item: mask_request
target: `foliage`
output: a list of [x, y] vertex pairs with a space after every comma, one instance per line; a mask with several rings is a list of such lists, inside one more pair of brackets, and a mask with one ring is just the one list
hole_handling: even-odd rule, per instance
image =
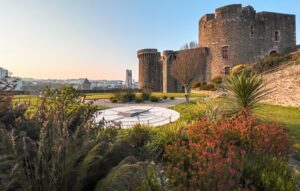
[[273, 55], [267, 56], [261, 60], [254, 64], [252, 68], [255, 72], [260, 73], [267, 71], [280, 65], [282, 62], [290, 59], [290, 57], [289, 55], [275, 54]]
[[244, 158], [243, 163], [244, 165], [243, 176], [245, 180], [250, 180], [255, 185], [257, 190], [279, 191], [283, 190], [288, 191], [295, 191], [297, 190], [296, 186], [297, 176], [290, 168], [285, 161], [279, 158], [275, 157], [271, 155], [255, 155], [251, 154], [253, 155], [248, 155]]
[[211, 91], [215, 90], [215, 85], [211, 84], [203, 84], [202, 87], [201, 85], [199, 89], [202, 90]]
[[180, 103], [173, 107], [170, 107], [170, 109], [173, 109], [180, 113], [180, 119], [186, 121], [186, 122], [190, 122], [194, 120], [200, 119], [203, 115], [204, 114], [206, 109], [206, 105], [201, 98], [197, 98], [199, 99], [192, 100], [187, 103]]
[[163, 98], [164, 99], [168, 99], [168, 96], [164, 95]]
[[113, 103], [117, 103], [118, 101], [116, 97], [110, 97], [109, 100]]
[[142, 95], [141, 96], [143, 100], [149, 100], [151, 96], [151, 92], [144, 92], [146, 91], [142, 92]]
[[171, 96], [170, 99], [173, 100], [176, 98], [173, 96]]
[[192, 88], [193, 86], [193, 89], [205, 90], [208, 91], [215, 90], [215, 86], [214, 83], [209, 83], [209, 84], [206, 82], [194, 82]]
[[270, 93], [270, 90], [266, 89], [264, 85], [263, 81], [260, 77], [253, 73], [246, 75], [247, 74], [243, 72], [237, 75], [229, 76], [225, 79], [224, 84], [225, 89], [229, 92], [229, 97], [232, 104], [236, 104], [239, 109], [241, 110], [245, 108], [251, 110], [256, 107], [258, 102], [263, 99], [266, 95]]
[[181, 136], [173, 144], [165, 146], [166, 153], [166, 157], [168, 161], [167, 171], [171, 179], [174, 183], [178, 190], [233, 190], [238, 188], [242, 173], [242, 159], [244, 154], [243, 150], [236, 146], [224, 141], [223, 135], [218, 131], [217, 127], [207, 120], [204, 119], [191, 124], [185, 132], [184, 130], [180, 132]]
[[[136, 191], [141, 190], [153, 190], [152, 186], [154, 185], [157, 187], [158, 183], [156, 183], [157, 181], [155, 174], [151, 174], [150, 174], [154, 166], [148, 162], [144, 162], [138, 161], [134, 156], [128, 156], [123, 160], [115, 167], [111, 170], [105, 178], [98, 182], [97, 186], [95, 191], [124, 190], [124, 189]], [[152, 178], [152, 182], [148, 180]], [[150, 177], [154, 175], [154, 178]]]
[[251, 116], [247, 114], [247, 111], [241, 111], [240, 114], [230, 117], [220, 123], [219, 128], [223, 133], [227, 140], [227, 141], [232, 142], [241, 147], [249, 153], [257, 153], [263, 155], [267, 155], [265, 154], [276, 156], [285, 159], [288, 157], [290, 147], [287, 133], [286, 129], [275, 123], [266, 123], [260, 122], [256, 116]]
[[182, 129], [186, 128], [187, 124], [183, 121], [177, 121], [177, 122], [154, 128], [152, 130], [154, 134], [153, 133], [153, 138], [149, 144], [148, 146], [152, 152], [153, 153], [154, 153], [156, 159], [160, 159], [161, 158], [163, 153], [164, 153], [164, 145], [170, 144], [176, 140], [178, 138], [179, 134], [178, 132]]
[[[180, 129], [179, 136], [176, 141], [166, 145], [165, 149], [166, 158], [168, 161], [168, 172], [171, 179], [179, 190], [228, 190], [249, 188], [254, 189], [254, 186], [260, 190], [270, 190], [272, 183], [278, 181], [274, 190], [293, 190], [295, 183], [295, 177], [292, 172], [288, 167], [285, 160], [287, 159], [289, 151], [289, 144], [286, 130], [276, 124], [262, 123], [254, 116], [250, 116], [243, 111], [239, 114], [218, 122], [211, 121], [204, 118], [189, 125], [187, 129]], [[261, 160], [251, 160], [257, 156], [262, 156]], [[279, 169], [274, 169], [277, 164]], [[263, 164], [258, 163], [263, 162]]]
[[142, 103], [143, 101], [142, 97], [140, 96], [136, 96], [135, 99], [135, 103]]
[[36, 118], [32, 119], [39, 132], [34, 139], [21, 130], [27, 130], [28, 123], [22, 116], [17, 121], [14, 117], [9, 126], [17, 127], [22, 124], [19, 131], [9, 128], [4, 124], [0, 122], [0, 170], [0, 186], [1, 190], [49, 190], [53, 191], [58, 190], [93, 190], [99, 180], [103, 178], [117, 165], [127, 156], [133, 156], [140, 160], [144, 160], [149, 157], [149, 152], [144, 146], [150, 138], [149, 134], [142, 129], [134, 129], [125, 137], [121, 138], [117, 138], [119, 130], [115, 127], [113, 123], [102, 122], [94, 125], [93, 120], [95, 111], [93, 106], [89, 105], [82, 105], [78, 104], [79, 100], [78, 94], [70, 87], [64, 87], [57, 90], [46, 89], [40, 101]]
[[110, 101], [114, 103], [119, 102], [124, 103], [129, 102], [135, 100], [135, 93], [130, 89], [127, 90], [122, 92], [115, 92], [111, 98], [110, 97]]
[[159, 98], [155, 96], [151, 95], [153, 96], [150, 96], [150, 101], [153, 102], [158, 102], [159, 100]]
[[220, 76], [218, 76], [214, 77], [212, 80], [211, 78], [211, 83], [216, 84], [214, 85], [218, 85], [222, 84], [223, 80], [224, 79]]
[[251, 71], [249, 67], [246, 67], [248, 66], [244, 64], [240, 64], [235, 66], [231, 69], [230, 74], [231, 75], [237, 75], [243, 72], [247, 74], [251, 73]]
[[186, 100], [188, 103], [189, 99], [189, 93], [193, 82], [196, 81], [199, 76], [199, 71], [201, 71], [201, 57], [203, 57], [203, 55], [196, 51], [195, 50], [195, 44], [193, 43], [188, 43], [190, 44], [186, 44], [183, 48], [185, 48], [179, 52], [178, 53], [175, 60], [173, 61], [171, 75], [184, 87]]
[[289, 137], [293, 142], [294, 143], [293, 147], [299, 151], [300, 151], [300, 108], [298, 107], [290, 107], [274, 105], [265, 104], [261, 104], [254, 112], [261, 120], [268, 121], [268, 122], [273, 121], [283, 124], [288, 130]]

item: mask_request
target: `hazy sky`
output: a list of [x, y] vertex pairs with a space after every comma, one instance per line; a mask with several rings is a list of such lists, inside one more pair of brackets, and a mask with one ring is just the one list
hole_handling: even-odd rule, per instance
[[[244, 6], [251, 5], [258, 11], [269, 11], [296, 14], [297, 18], [297, 26], [300, 26], [300, 0], [254, 0], [250, 1], [190, 0], [0, 0], [0, 66], [9, 69], [15, 76], [41, 78], [39, 79], [54, 78], [77, 78], [86, 77], [90, 79], [125, 79], [125, 72], [127, 68], [133, 70], [133, 78], [137, 80], [138, 68], [138, 63], [136, 51], [143, 48], [156, 48], [160, 51], [167, 49], [178, 49], [185, 43], [191, 41], [197, 41], [198, 29], [198, 22], [201, 16], [207, 13], [214, 12], [215, 8], [229, 4], [240, 3]], [[297, 44], [300, 44], [300, 31], [297, 29]]]

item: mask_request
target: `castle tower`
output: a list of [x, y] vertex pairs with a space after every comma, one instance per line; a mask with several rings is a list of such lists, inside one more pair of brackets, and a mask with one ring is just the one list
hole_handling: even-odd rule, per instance
[[160, 52], [157, 51], [157, 49], [142, 49], [137, 52], [137, 54], [139, 61], [139, 88], [144, 90], [157, 91], [162, 91], [162, 66], [161, 61]]
[[163, 62], [162, 60], [163, 67], [162, 65], [163, 73], [163, 91], [164, 93], [171, 92], [177, 92], [178, 90], [178, 85], [177, 80], [173, 78], [171, 73], [172, 67], [172, 61], [173, 61], [175, 57], [175, 53], [171, 50], [165, 50], [167, 51], [163, 51]]
[[258, 13], [251, 6], [243, 7], [239, 4], [233, 4], [216, 9], [214, 14], [206, 14], [200, 19], [199, 26], [199, 46], [208, 48], [211, 55], [211, 59], [207, 64], [207, 78], [210, 79], [216, 76], [222, 76], [227, 74], [234, 65], [251, 63], [273, 52], [283, 52], [296, 45], [295, 30], [295, 16], [286, 14], [264, 12]]

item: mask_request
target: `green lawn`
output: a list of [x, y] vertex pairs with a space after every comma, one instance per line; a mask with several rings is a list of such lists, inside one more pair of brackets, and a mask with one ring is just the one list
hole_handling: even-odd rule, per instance
[[[88, 100], [97, 99], [108, 99], [113, 96], [113, 93], [87, 93], [89, 94], [84, 94], [86, 95], [86, 99]], [[157, 92], [153, 92], [152, 95], [159, 97], [167, 96], [168, 97], [179, 97], [183, 98], [184, 97], [184, 93], [165, 93]], [[208, 95], [203, 94], [199, 94], [193, 93], [192, 92], [191, 97], [204, 97]], [[142, 93], [137, 93], [137, 95], [139, 95]]]

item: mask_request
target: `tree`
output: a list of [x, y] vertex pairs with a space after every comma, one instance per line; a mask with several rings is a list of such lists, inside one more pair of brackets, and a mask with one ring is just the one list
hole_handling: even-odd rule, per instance
[[201, 62], [203, 55], [196, 49], [194, 49], [198, 47], [196, 43], [194, 42], [190, 42], [192, 43], [186, 44], [183, 46], [181, 51], [179, 51], [172, 65], [172, 70], [171, 72], [173, 77], [181, 83], [184, 88], [186, 100], [188, 103], [189, 99], [189, 93], [192, 86], [192, 83], [198, 79], [200, 73], [201, 67]]

